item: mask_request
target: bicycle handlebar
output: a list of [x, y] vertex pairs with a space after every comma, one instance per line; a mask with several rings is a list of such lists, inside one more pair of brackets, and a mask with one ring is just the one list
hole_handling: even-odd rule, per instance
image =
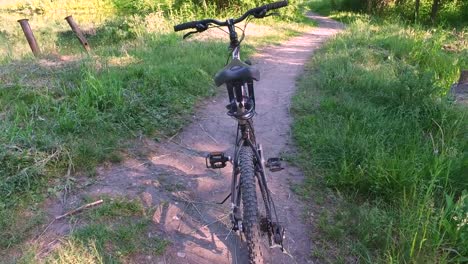
[[[206, 19], [202, 20], [194, 21], [184, 23], [174, 26], [174, 31], [180, 31], [194, 28], [199, 32], [203, 31], [208, 29], [209, 24], [215, 24], [219, 26], [227, 26], [229, 22], [223, 22], [218, 20], [212, 19]], [[238, 23], [246, 19], [250, 15], [258, 15], [263, 13], [263, 16], [267, 12], [271, 10], [278, 9], [284, 7], [288, 5], [288, 0], [281, 1], [272, 3], [259, 7], [255, 8], [249, 10], [245, 13], [239, 18], [233, 20], [234, 24]], [[257, 17], [260, 18], [260, 16]]]

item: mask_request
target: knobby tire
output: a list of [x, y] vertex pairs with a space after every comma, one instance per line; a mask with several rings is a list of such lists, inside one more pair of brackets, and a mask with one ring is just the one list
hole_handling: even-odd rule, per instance
[[254, 154], [249, 146], [242, 146], [240, 152], [239, 161], [240, 173], [241, 193], [243, 208], [243, 230], [247, 243], [249, 258], [249, 264], [259, 264], [264, 263], [264, 254], [261, 242], [261, 237], [258, 214], [256, 190], [256, 181], [254, 163]]

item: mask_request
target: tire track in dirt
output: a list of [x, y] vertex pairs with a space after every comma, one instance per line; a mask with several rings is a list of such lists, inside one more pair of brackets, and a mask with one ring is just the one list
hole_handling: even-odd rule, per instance
[[[237, 123], [226, 115], [227, 94], [222, 87], [219, 95], [201, 103], [193, 117], [193, 121], [178, 134], [172, 138], [160, 143], [145, 139], [131, 150], [135, 153], [134, 158], [129, 157], [121, 164], [98, 168], [97, 182], [86, 188], [79, 194], [74, 195], [69, 201], [77, 201], [82, 195], [125, 195], [131, 197], [140, 197], [146, 206], [153, 209], [153, 229], [155, 234], [171, 240], [172, 244], [163, 256], [157, 258], [142, 256], [135, 256], [134, 263], [246, 263], [246, 249], [239, 249], [240, 242], [235, 234], [230, 234], [229, 209], [229, 201], [224, 205], [217, 205], [211, 202], [221, 202], [230, 191], [231, 166], [217, 171], [205, 169], [205, 157], [208, 151], [223, 151], [232, 156]], [[290, 152], [293, 148], [291, 144], [290, 128], [292, 121], [289, 111], [291, 98], [295, 91], [295, 83], [298, 76], [302, 73], [304, 65], [316, 49], [329, 38], [340, 31], [342, 24], [311, 13], [309, 17], [319, 22], [319, 26], [301, 36], [293, 38], [279, 46], [267, 47], [251, 59], [261, 72], [261, 81], [255, 84], [258, 115], [254, 118], [257, 141], [263, 145], [265, 158], [279, 156], [283, 152]], [[303, 220], [304, 209], [297, 197], [290, 191], [290, 184], [299, 182], [303, 179], [302, 171], [286, 163], [283, 171], [268, 174], [269, 186], [273, 194], [280, 219], [284, 222], [287, 230], [285, 247], [293, 257], [281, 253], [279, 249], [271, 249], [270, 263], [314, 263], [310, 258], [311, 246], [310, 238], [316, 227], [306, 225]], [[46, 237], [50, 238], [65, 234], [69, 231], [66, 224], [59, 222], [51, 226]], [[49, 206], [49, 214], [58, 215], [67, 209], [57, 203]]]

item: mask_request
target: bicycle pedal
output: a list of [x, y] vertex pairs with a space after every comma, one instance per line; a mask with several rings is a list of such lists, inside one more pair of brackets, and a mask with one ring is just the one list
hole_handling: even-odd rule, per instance
[[280, 171], [284, 169], [282, 166], [281, 161], [283, 159], [279, 158], [269, 158], [266, 163], [265, 165], [271, 172], [275, 172]]
[[206, 157], [206, 167], [209, 168], [214, 169], [218, 169], [226, 167], [226, 164], [229, 160], [230, 162], [230, 157], [225, 155], [223, 152], [211, 152], [213, 153], [209, 153]]

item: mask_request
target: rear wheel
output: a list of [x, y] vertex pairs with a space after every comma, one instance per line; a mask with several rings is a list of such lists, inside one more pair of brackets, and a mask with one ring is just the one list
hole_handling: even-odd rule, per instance
[[255, 264], [264, 263], [264, 249], [261, 241], [261, 237], [259, 223], [257, 202], [255, 176], [254, 159], [254, 155], [250, 147], [243, 146], [240, 151], [239, 164], [241, 176], [240, 177], [242, 202], [243, 208], [243, 230], [247, 244], [250, 264]]

